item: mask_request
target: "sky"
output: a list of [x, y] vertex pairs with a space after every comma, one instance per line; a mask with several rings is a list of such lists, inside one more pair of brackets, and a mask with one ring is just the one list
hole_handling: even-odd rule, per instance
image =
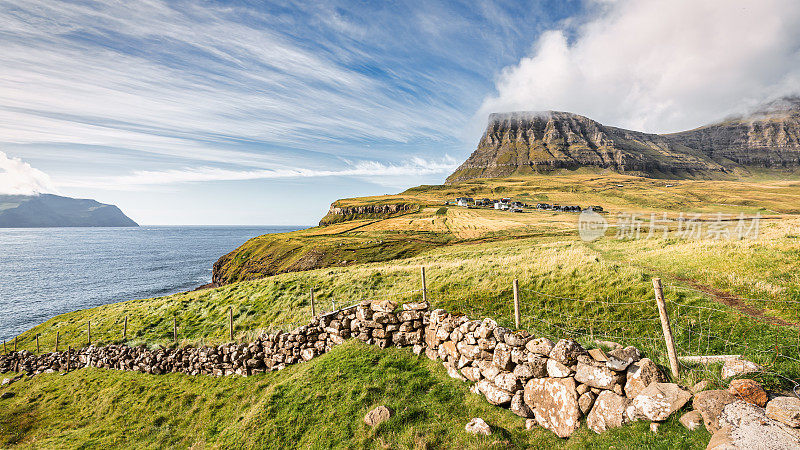
[[693, 128], [752, 108], [769, 99], [800, 92], [800, 4], [793, 0], [687, 0], [466, 1], [462, 2], [346, 1], [293, 2], [243, 1], [98, 1], [0, 0], [0, 194], [54, 193], [115, 204], [140, 224], [315, 224], [335, 199], [397, 192], [421, 184], [439, 184], [475, 149], [489, 113], [519, 110], [563, 110], [585, 115], [605, 124], [652, 132], [667, 132]]

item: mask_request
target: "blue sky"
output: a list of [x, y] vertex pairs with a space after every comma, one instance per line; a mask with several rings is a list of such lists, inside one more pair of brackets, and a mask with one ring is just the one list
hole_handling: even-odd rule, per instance
[[[771, 0], [751, 11], [746, 2], [632, 2], [628, 1], [438, 2], [398, 1], [244, 2], [0, 0], [0, 168], [7, 172], [0, 190], [54, 192], [117, 204], [134, 219], [145, 224], [314, 224], [336, 198], [394, 192], [423, 183], [440, 183], [475, 147], [489, 112], [518, 109], [562, 109], [584, 114], [609, 124], [662, 132], [699, 125], [773, 96], [796, 90], [798, 77], [798, 7], [794, 2]], [[752, 35], [734, 30], [739, 23], [754, 23]], [[682, 39], [673, 38], [677, 26]], [[717, 26], [703, 22], [713, 17]]]

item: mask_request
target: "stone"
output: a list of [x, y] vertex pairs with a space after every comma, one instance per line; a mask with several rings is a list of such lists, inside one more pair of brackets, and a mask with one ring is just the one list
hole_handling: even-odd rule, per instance
[[4, 378], [0, 384], [0, 386], [5, 386], [10, 384], [11, 383], [11, 379], [9, 378]]
[[388, 300], [378, 301], [372, 302], [370, 306], [371, 310], [375, 312], [390, 313], [394, 311], [397, 308], [398, 304], [396, 301]]
[[546, 366], [549, 359], [541, 355], [537, 354], [531, 354], [528, 358], [527, 364], [531, 369], [533, 374], [531, 378], [543, 378], [547, 376], [547, 370]]
[[473, 418], [465, 427], [466, 432], [473, 434], [479, 434], [489, 436], [491, 433], [491, 428], [483, 419], [479, 418]]
[[475, 333], [475, 337], [479, 339], [485, 339], [493, 335], [493, 330], [497, 327], [497, 323], [491, 319], [487, 318], [482, 321], [480, 326], [476, 329]]
[[631, 400], [608, 391], [603, 391], [596, 399], [592, 408], [587, 417], [587, 426], [593, 431], [599, 434], [611, 428], [619, 428], [627, 422], [626, 410]]
[[732, 426], [726, 426], [714, 432], [705, 450], [740, 450], [740, 448], [735, 445], [731, 436]]
[[308, 349], [303, 349], [301, 352], [301, 357], [304, 361], [308, 361], [312, 359], [316, 356], [316, 350], [313, 348], [306, 348]]
[[366, 414], [364, 418], [364, 422], [369, 426], [377, 426], [384, 422], [390, 418], [394, 415], [394, 410], [388, 406], [382, 405], [373, 409]]
[[762, 407], [766, 406], [768, 399], [767, 393], [764, 390], [756, 381], [749, 379], [737, 379], [731, 381], [728, 391], [740, 399], [749, 403]]
[[454, 379], [461, 381], [467, 381], [467, 378], [462, 375], [456, 368], [449, 363], [446, 363], [445, 365], [448, 375], [449, 376]]
[[724, 379], [735, 377], [751, 373], [756, 373], [763, 370], [759, 365], [749, 361], [736, 358], [738, 359], [730, 359], [726, 360], [722, 367], [721, 376]]
[[531, 379], [525, 386], [524, 393], [524, 401], [533, 411], [538, 424], [552, 431], [562, 438], [568, 437], [579, 427], [581, 413], [577, 399], [577, 393], [575, 389], [575, 381], [571, 378], [552, 379], [548, 378]]
[[403, 307], [404, 310], [423, 311], [429, 309], [430, 306], [429, 303], [425, 301], [420, 301], [422, 302], [414, 302], [404, 303], [402, 307]]
[[592, 349], [588, 350], [590, 356], [596, 361], [600, 362], [604, 362], [608, 361], [608, 357], [607, 356], [603, 350], [598, 348], [594, 348], [596, 349]]
[[504, 406], [509, 404], [513, 396], [511, 392], [501, 389], [491, 382], [487, 380], [482, 380], [478, 382], [479, 388], [486, 398], [489, 403], [496, 406]]
[[534, 377], [534, 373], [533, 369], [530, 364], [524, 363], [516, 366], [513, 371], [514, 376], [521, 380], [525, 382], [529, 379]]
[[637, 395], [633, 400], [633, 404], [637, 412], [646, 418], [651, 421], [664, 421], [673, 413], [682, 408], [691, 398], [692, 394], [673, 383], [661, 383], [657, 382], [651, 384]]
[[6, 391], [1, 394], [0, 395], [0, 399], [8, 399], [14, 397], [16, 394], [13, 392], [10, 391]]
[[800, 448], [800, 430], [789, 427], [780, 422], [767, 417], [764, 409], [752, 404], [738, 400], [725, 406], [719, 418], [720, 427], [730, 427], [729, 437], [734, 448], [747, 449], [793, 449]]
[[701, 413], [706, 429], [711, 433], [715, 433], [720, 428], [719, 421], [719, 417], [722, 411], [725, 406], [736, 401], [735, 396], [726, 390], [708, 390], [697, 393], [693, 399], [693, 409]]
[[493, 364], [500, 369], [506, 371], [512, 370], [514, 365], [511, 359], [511, 350], [506, 344], [502, 343], [498, 343], [495, 348], [493, 358]]
[[549, 357], [567, 366], [575, 364], [579, 355], [586, 354], [586, 350], [578, 343], [571, 339], [560, 339], [555, 345], [551, 351]]
[[515, 392], [512, 398], [510, 405], [510, 410], [515, 414], [521, 417], [526, 418], [533, 418], [534, 416], [533, 412], [525, 402], [524, 399], [524, 392], [520, 390]]
[[680, 417], [679, 422], [686, 428], [691, 431], [697, 429], [703, 422], [702, 415], [697, 411], [691, 411], [684, 414]]
[[584, 393], [589, 392], [591, 391], [591, 387], [587, 385], [583, 384], [578, 384], [576, 388], [578, 395], [582, 395]]
[[641, 360], [641, 354], [637, 348], [630, 346], [623, 349], [617, 349], [611, 350], [608, 354], [608, 359], [606, 362], [607, 367], [616, 371], [625, 371], [629, 365], [637, 361]]
[[586, 416], [591, 410], [595, 400], [595, 395], [590, 392], [586, 392], [579, 394], [578, 401], [579, 407], [581, 411]]
[[527, 419], [525, 422], [525, 429], [529, 431], [535, 428], [537, 424], [536, 420], [534, 419]]
[[660, 423], [658, 422], [651, 422], [649, 428], [650, 426], [650, 431], [654, 433], [657, 433], [660, 426]]
[[625, 395], [629, 398], [634, 398], [643, 390], [653, 382], [667, 382], [666, 378], [654, 362], [647, 358], [644, 358], [639, 361], [628, 366], [626, 376], [626, 381], [624, 391]]
[[548, 359], [546, 364], [547, 372], [548, 376], [554, 378], [562, 378], [567, 377], [573, 372], [570, 368], [559, 362], [553, 359]]
[[506, 391], [513, 393], [517, 391], [522, 390], [522, 386], [519, 380], [513, 373], [509, 372], [502, 372], [496, 376], [493, 381], [496, 386]]
[[475, 367], [465, 367], [460, 370], [463, 376], [470, 381], [476, 382], [481, 380], [482, 376], [479, 368]]
[[492, 380], [502, 371], [497, 367], [490, 361], [481, 360], [476, 362], [477, 363], [483, 377], [487, 379]]
[[579, 363], [576, 370], [575, 376], [575, 380], [580, 383], [593, 387], [604, 389], [611, 389], [621, 381], [623, 377], [622, 375], [606, 367], [600, 367]]
[[707, 389], [710, 385], [710, 381], [706, 379], [704, 379], [696, 383], [690, 388], [690, 392], [694, 394], [696, 394]]
[[554, 346], [553, 342], [549, 338], [540, 338], [534, 339], [526, 343], [526, 349], [530, 352], [534, 354], [540, 354], [538, 355], [548, 356], [552, 350]]
[[524, 347], [533, 337], [528, 332], [524, 331], [516, 331], [518, 332], [507, 333], [504, 337], [504, 342], [510, 347]]
[[765, 412], [767, 417], [780, 422], [788, 426], [795, 428], [800, 427], [800, 399], [794, 397], [783, 396], [772, 399], [767, 403]]

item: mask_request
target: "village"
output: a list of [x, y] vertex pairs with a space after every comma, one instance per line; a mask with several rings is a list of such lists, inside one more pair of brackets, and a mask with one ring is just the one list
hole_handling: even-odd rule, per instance
[[[454, 204], [457, 206], [471, 208], [489, 208], [516, 213], [522, 213], [525, 208], [533, 208], [529, 204], [518, 201], [513, 201], [509, 198], [493, 199], [486, 198], [480, 199], [476, 199], [469, 197], [457, 197], [454, 202], [446, 202], [446, 205]], [[603, 212], [602, 206], [589, 206], [585, 208], [574, 205], [564, 205], [541, 203], [535, 204], [535, 209], [540, 210], [544, 210], [566, 212], [579, 212], [586, 211]]]

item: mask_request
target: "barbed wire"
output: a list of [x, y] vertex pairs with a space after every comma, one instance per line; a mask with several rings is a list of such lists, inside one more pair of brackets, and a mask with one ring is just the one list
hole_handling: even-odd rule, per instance
[[800, 304], [800, 301], [780, 299], [761, 299], [744, 297], [732, 295], [720, 295], [712, 293], [698, 289], [686, 286], [670, 285], [664, 285], [664, 287], [667, 287], [697, 292], [705, 295], [723, 299], [736, 300], [741, 300], [761, 302], [789, 303], [794, 304]]

